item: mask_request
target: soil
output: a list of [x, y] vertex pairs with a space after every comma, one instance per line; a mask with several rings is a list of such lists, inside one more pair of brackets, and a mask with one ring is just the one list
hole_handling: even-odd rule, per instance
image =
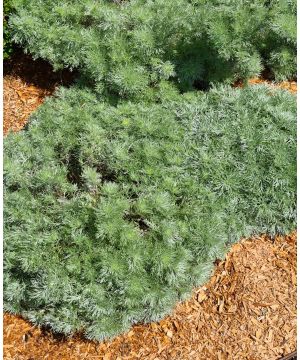
[[[217, 261], [214, 272], [207, 284], [195, 290], [192, 297], [185, 302], [178, 304], [170, 316], [157, 323], [135, 325], [129, 332], [106, 342], [92, 342], [79, 335], [69, 338], [42, 329], [15, 315], [4, 314], [4, 360], [13, 360], [70, 359], [74, 360], [93, 359], [116, 360], [136, 359], [155, 360], [171, 359], [186, 360], [192, 359], [241, 360], [275, 360], [296, 350], [296, 233], [289, 236], [277, 238], [273, 240], [265, 236], [244, 240], [233, 246], [224, 261]], [[54, 74], [51, 66], [43, 61], [33, 61], [30, 56], [18, 52], [10, 62], [6, 62], [4, 68], [4, 132], [21, 130], [29, 116], [43, 101], [45, 97], [53, 94], [57, 85], [70, 85], [76, 75], [65, 70]], [[294, 81], [276, 85], [295, 93], [298, 87]], [[266, 81], [259, 79], [251, 79], [248, 85], [253, 85]], [[239, 87], [245, 84], [234, 84]]]

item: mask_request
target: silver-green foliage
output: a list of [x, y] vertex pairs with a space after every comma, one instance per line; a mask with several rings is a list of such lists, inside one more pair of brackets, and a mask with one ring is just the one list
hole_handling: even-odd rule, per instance
[[36, 57], [41, 57], [51, 62], [56, 68], [67, 67], [80, 69], [84, 81], [93, 84], [99, 93], [113, 93], [125, 98], [136, 98], [153, 99], [154, 93], [168, 80], [175, 82], [181, 90], [186, 91], [194, 88], [206, 88], [210, 82], [231, 81], [260, 74], [266, 67], [278, 80], [295, 76], [296, 72], [296, 0], [273, 0], [269, 1], [255, 0], [139, 0], [124, 1], [120, 4], [106, 0], [84, 0], [80, 1], [64, 0], [15, 0], [16, 14], [10, 20], [14, 40], [23, 46]]
[[54, 330], [66, 333], [83, 330], [89, 338], [100, 339], [111, 337], [128, 329], [132, 323], [159, 319], [171, 310], [177, 300], [185, 297], [194, 285], [200, 284], [208, 277], [214, 258], [223, 256], [229, 244], [243, 236], [262, 233], [286, 233], [295, 227], [295, 162], [296, 104], [295, 97], [286, 92], [264, 87], [243, 89], [215, 88], [208, 93], [188, 93], [184, 95], [174, 95], [160, 104], [135, 103], [121, 103], [116, 107], [108, 105], [90, 91], [74, 87], [68, 90], [62, 88], [57, 98], [50, 99], [33, 115], [28, 129], [8, 136], [5, 140], [5, 215], [4, 300], [6, 310], [24, 315], [36, 323], [50, 325]]

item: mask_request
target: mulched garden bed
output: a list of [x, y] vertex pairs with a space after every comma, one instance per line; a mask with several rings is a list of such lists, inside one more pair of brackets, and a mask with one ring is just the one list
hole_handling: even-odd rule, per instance
[[[19, 317], [8, 314], [4, 314], [4, 359], [34, 360], [41, 359], [102, 359], [106, 360], [147, 359], [151, 360], [172, 359], [210, 359], [225, 360], [229, 359], [274, 360], [290, 353], [296, 349], [296, 233], [286, 237], [277, 237], [274, 241], [266, 237], [244, 240], [233, 246], [224, 261], [217, 261], [214, 273], [208, 283], [195, 291], [191, 299], [179, 304], [170, 316], [160, 322], [135, 326], [127, 333], [109, 342], [98, 343], [85, 340], [82, 336], [78, 335], [69, 339], [33, 325]], [[53, 74], [51, 66], [42, 61], [33, 61], [29, 56], [17, 53], [11, 61], [5, 64], [4, 73], [4, 134], [10, 130], [17, 131], [23, 127], [32, 111], [41, 104], [45, 96], [51, 95], [59, 84], [69, 85], [75, 76], [67, 71]], [[287, 82], [279, 86], [294, 92], [298, 89], [295, 82]], [[249, 84], [261, 83], [262, 79], [252, 79]]]
[[[280, 83], [275, 83], [271, 81], [266, 80], [266, 79], [257, 78], [253, 78], [248, 81], [249, 86], [250, 85], [265, 84], [271, 85], [270, 86], [275, 88], [279, 88], [290, 91], [291, 93], [296, 94], [297, 92], [297, 82], [295, 81], [284, 81]], [[241, 87], [245, 85], [243, 83], [238, 81], [234, 86]]]
[[43, 101], [45, 97], [53, 94], [57, 86], [62, 85], [66, 86], [72, 83], [75, 74], [67, 70], [63, 70], [58, 72], [54, 72], [50, 64], [42, 60], [38, 60], [34, 61], [30, 55], [26, 55], [17, 49], [11, 59], [4, 62], [4, 87], [3, 92], [4, 108], [3, 129], [4, 135], [10, 130], [17, 131], [23, 128], [29, 116]]

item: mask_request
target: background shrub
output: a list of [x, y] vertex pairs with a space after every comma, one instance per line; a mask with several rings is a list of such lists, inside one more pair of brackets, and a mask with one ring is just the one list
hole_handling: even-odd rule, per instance
[[3, 5], [3, 56], [4, 60], [9, 58], [11, 55], [13, 51], [13, 45], [12, 40], [11, 29], [9, 29], [8, 23], [8, 19], [10, 15], [13, 11], [14, 9], [11, 0], [4, 0]]
[[33, 115], [28, 130], [8, 135], [5, 141], [5, 228], [4, 289], [5, 309], [25, 316], [36, 323], [50, 325], [54, 330], [66, 333], [81, 330], [90, 338], [100, 339], [110, 337], [128, 329], [132, 323], [159, 319], [171, 310], [177, 300], [186, 296], [194, 285], [202, 283], [209, 275], [214, 259], [223, 255], [227, 247], [241, 236], [262, 233], [285, 233], [295, 228], [295, 158], [296, 104], [295, 97], [286, 92], [263, 87], [234, 90], [227, 87], [215, 88], [208, 93], [172, 94], [160, 104], [132, 103], [121, 103], [116, 107], [108, 105], [90, 91], [74, 87], [68, 90], [61, 88], [57, 98], [50, 99]]
[[34, 55], [48, 60], [57, 68], [66, 67], [82, 69], [84, 81], [94, 85], [98, 92], [108, 92], [125, 98], [152, 99], [157, 88], [168, 79], [174, 82], [181, 91], [187, 91], [194, 88], [203, 89], [207, 88], [210, 82], [226, 81], [230, 82], [260, 74], [262, 70], [267, 69], [270, 75], [280, 79], [296, 76], [296, 0], [274, 0], [270, 1], [252, 0], [192, 0], [135, 0], [122, 2], [85, 0], [78, 2], [67, 0], [16, 0], [17, 14], [11, 18], [11, 28], [14, 34], [14, 39]]

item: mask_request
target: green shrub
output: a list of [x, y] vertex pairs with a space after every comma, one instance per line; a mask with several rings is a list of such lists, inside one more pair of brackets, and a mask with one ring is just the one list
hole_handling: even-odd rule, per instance
[[56, 68], [67, 67], [80, 69], [85, 80], [94, 85], [98, 92], [109, 92], [125, 98], [152, 99], [159, 84], [169, 79], [175, 83], [181, 91], [188, 91], [194, 88], [206, 89], [211, 82], [230, 81], [257, 75], [266, 67], [279, 79], [295, 76], [296, 72], [296, 0], [280, 0], [265, 1], [257, 0], [195, 0], [191, 1], [185, 0], [135, 0], [122, 2], [85, 0], [76, 2], [69, 0], [17, 0], [17, 14], [10, 19], [15, 41], [21, 44], [36, 57], [41, 57], [51, 62]]
[[214, 88], [208, 93], [173, 94], [160, 104], [122, 103], [115, 107], [106, 104], [89, 91], [75, 87], [68, 90], [62, 88], [56, 98], [48, 99], [31, 118], [29, 128], [16, 134], [9, 134], [5, 140], [4, 178], [5, 188], [5, 215], [4, 300], [6, 310], [23, 315], [36, 323], [50, 325], [54, 330], [66, 333], [82, 330], [89, 338], [100, 339], [113, 336], [129, 328], [132, 323], [159, 319], [171, 310], [176, 301], [189, 294], [193, 286], [202, 283], [208, 278], [214, 258], [223, 256], [228, 246], [242, 236], [263, 233], [285, 233], [295, 228], [295, 190], [296, 104], [295, 97], [284, 91], [276, 91], [266, 87], [249, 88], [242, 90], [227, 88]]
[[4, 0], [3, 5], [3, 56], [4, 60], [8, 59], [11, 55], [13, 51], [13, 45], [12, 40], [11, 29], [9, 29], [8, 23], [8, 19], [11, 13], [13, 12], [14, 8], [11, 0]]
[[272, 71], [277, 81], [294, 78], [296, 77], [296, 69], [297, 65], [296, 60], [296, 46], [297, 36], [296, 31], [297, 27], [296, 22], [297, 2], [293, 0], [279, 0], [270, 2], [270, 14], [267, 31], [265, 31], [265, 37], [258, 45], [266, 66], [268, 68]]

